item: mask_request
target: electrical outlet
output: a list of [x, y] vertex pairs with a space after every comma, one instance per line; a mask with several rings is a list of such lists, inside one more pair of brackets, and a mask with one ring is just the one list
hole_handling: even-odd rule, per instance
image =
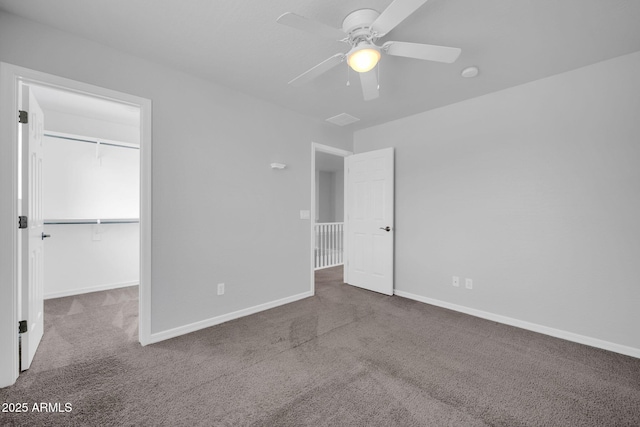
[[457, 276], [453, 276], [452, 285], [455, 287], [459, 287], [459, 277]]
[[225, 292], [225, 284], [223, 283], [218, 283], [217, 288], [217, 295], [223, 295]]
[[467, 278], [465, 281], [465, 285], [467, 289], [472, 289], [473, 287], [472, 279]]

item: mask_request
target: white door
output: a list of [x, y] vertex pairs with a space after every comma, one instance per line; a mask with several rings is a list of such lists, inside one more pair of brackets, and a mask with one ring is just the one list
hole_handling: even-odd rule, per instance
[[345, 160], [347, 189], [346, 190], [346, 248], [347, 262], [345, 272], [345, 283], [389, 295], [393, 295], [394, 221], [394, 154], [393, 147], [349, 156]]
[[42, 110], [29, 87], [22, 85], [22, 110], [28, 111], [28, 123], [21, 125], [22, 129], [22, 213], [27, 216], [27, 229], [21, 230], [22, 258], [22, 314], [21, 319], [27, 321], [28, 331], [22, 334], [22, 351], [21, 367], [23, 371], [29, 368], [43, 334], [43, 241], [45, 237], [43, 224], [42, 195], [43, 141], [44, 119]]

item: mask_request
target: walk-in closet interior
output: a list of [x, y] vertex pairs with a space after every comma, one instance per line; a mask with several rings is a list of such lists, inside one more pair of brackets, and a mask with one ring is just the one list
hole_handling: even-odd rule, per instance
[[35, 86], [33, 90], [44, 114], [43, 162], [42, 175], [42, 199], [45, 236], [44, 249], [44, 298], [48, 299], [128, 286], [137, 285], [139, 280], [139, 108], [91, 96], [44, 87]]

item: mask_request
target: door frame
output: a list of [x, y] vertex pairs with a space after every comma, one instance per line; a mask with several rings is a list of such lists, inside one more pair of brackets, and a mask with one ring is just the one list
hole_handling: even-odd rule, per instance
[[[321, 152], [345, 158], [353, 154], [353, 152], [326, 145], [313, 142], [311, 144], [311, 199], [310, 222], [310, 268], [311, 272], [310, 279], [310, 290], [312, 295], [315, 295], [315, 232], [316, 204], [316, 152]], [[346, 265], [347, 261], [347, 255], [346, 238], [343, 247], [344, 252], [343, 256], [343, 260]], [[347, 206], [346, 179], [345, 180], [344, 202], [345, 212]], [[346, 221], [345, 221], [344, 236], [346, 236]]]
[[20, 82], [53, 87], [135, 106], [140, 109], [140, 264], [139, 301], [139, 340], [142, 345], [150, 344], [151, 326], [151, 210], [152, 124], [151, 100], [133, 95], [29, 69], [0, 61], [0, 201], [0, 301], [0, 387], [10, 386], [18, 379], [18, 337], [17, 330], [21, 284], [19, 282], [19, 258], [18, 254], [19, 234], [17, 223], [19, 209], [18, 196], [18, 126], [17, 115], [19, 103], [18, 90]]

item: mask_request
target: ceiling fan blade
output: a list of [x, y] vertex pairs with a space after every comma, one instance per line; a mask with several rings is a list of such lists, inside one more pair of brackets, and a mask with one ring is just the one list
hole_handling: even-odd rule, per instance
[[404, 42], [398, 42], [390, 41], [382, 44], [382, 50], [391, 55], [439, 62], [450, 63], [455, 62], [461, 53], [461, 49], [457, 48], [424, 44]]
[[288, 83], [289, 84], [296, 87], [301, 86], [316, 78], [339, 64], [345, 60], [345, 54], [339, 53], [329, 58], [295, 78]]
[[377, 37], [382, 37], [389, 32], [421, 6], [429, 0], [394, 0], [378, 17], [371, 25], [372, 29], [377, 33]]
[[287, 12], [280, 16], [276, 21], [281, 24], [327, 38], [338, 40], [344, 39], [347, 35], [341, 29], [334, 28], [320, 22], [312, 20], [290, 12]]
[[360, 73], [360, 78], [363, 94], [364, 100], [367, 101], [375, 99], [379, 97], [378, 81], [375, 69], [364, 73]]

